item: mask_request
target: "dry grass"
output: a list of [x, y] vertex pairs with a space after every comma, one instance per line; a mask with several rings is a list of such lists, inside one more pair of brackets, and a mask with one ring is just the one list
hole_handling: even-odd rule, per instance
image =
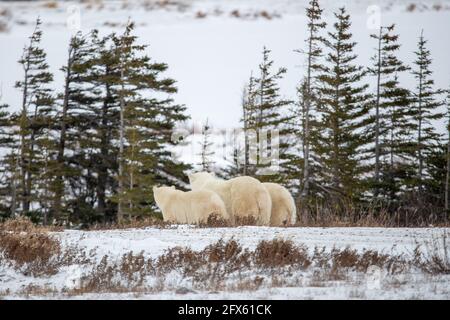
[[0, 224], [0, 262], [11, 265], [25, 275], [37, 276], [50, 275], [56, 274], [61, 266], [67, 266], [76, 263], [85, 264], [90, 262], [89, 255], [93, 256], [93, 252], [87, 253], [74, 247], [68, 247], [63, 249], [59, 240], [48, 232], [54, 228], [35, 226], [29, 219], [23, 218], [18, 219], [10, 220]]
[[450, 275], [450, 246], [448, 242], [448, 236], [446, 232], [440, 237], [434, 237], [432, 241], [425, 244], [425, 253], [421, 252], [419, 245], [414, 252], [414, 264], [422, 270], [428, 273], [433, 275], [442, 274]]
[[58, 4], [57, 1], [49, 1], [51, 2], [47, 2], [42, 5], [44, 8], [49, 9], [54, 9], [58, 8]]
[[232, 227], [232, 223], [228, 220], [224, 219], [218, 215], [217, 214], [213, 214], [209, 216], [205, 224], [205, 222], [200, 223], [198, 226], [201, 228], [217, 228]]
[[47, 226], [37, 225], [32, 222], [29, 218], [25, 217], [18, 217], [14, 219], [8, 219], [1, 223], [0, 224], [0, 231], [17, 232], [35, 232], [44, 233], [52, 231], [63, 231], [63, 228], [58, 226]]
[[[189, 279], [191, 286], [188, 290], [201, 290], [218, 291], [222, 290], [237, 291], [250, 291], [259, 289], [263, 285], [278, 287], [301, 285], [301, 279], [289, 277], [296, 272], [312, 272], [310, 286], [327, 286], [332, 281], [347, 281], [349, 272], [359, 272], [364, 275], [370, 266], [377, 266], [389, 273], [395, 273], [404, 272], [415, 264], [406, 260], [401, 256], [393, 256], [385, 255], [375, 251], [366, 251], [358, 252], [349, 248], [326, 250], [322, 248], [316, 248], [311, 255], [305, 246], [295, 244], [288, 240], [277, 239], [270, 241], [263, 241], [258, 244], [255, 250], [244, 249], [234, 238], [227, 241], [221, 240], [199, 251], [180, 247], [171, 248], [156, 259], [146, 258], [143, 252], [136, 254], [132, 252], [126, 254], [117, 262], [111, 261], [108, 256], [104, 256], [100, 263], [94, 266], [91, 272], [83, 277], [81, 287], [71, 291], [67, 294], [82, 294], [92, 292], [156, 292], [163, 289], [181, 289], [169, 287], [166, 280], [169, 275], [177, 274], [183, 279]], [[150, 287], [146, 281], [149, 277], [157, 280]]]
[[[299, 205], [297, 209], [298, 215], [297, 223], [287, 227], [387, 227], [391, 228], [402, 227], [450, 227], [449, 221], [439, 207], [428, 206], [413, 200], [405, 199], [405, 204], [394, 209], [384, 207], [376, 203], [361, 205], [354, 205], [350, 203], [344, 203], [339, 205], [323, 204], [307, 204]], [[437, 215], [436, 212], [442, 212]]]
[[[17, 219], [0, 225], [0, 265], [10, 265], [23, 274], [33, 276], [50, 276], [58, 273], [62, 266], [79, 265], [90, 271], [81, 276], [79, 288], [65, 289], [64, 293], [68, 295], [109, 292], [138, 294], [181, 289], [171, 280], [173, 276], [189, 283], [188, 290], [208, 290], [253, 291], [265, 286], [283, 287], [303, 284], [303, 280], [299, 279], [300, 274], [310, 274], [310, 286], [328, 286], [337, 281], [348, 281], [350, 273], [366, 274], [370, 267], [376, 266], [388, 275], [405, 274], [412, 269], [419, 269], [432, 275], [450, 274], [449, 248], [446, 234], [427, 244], [424, 252], [419, 245], [412, 255], [405, 256], [384, 253], [374, 250], [365, 250], [359, 251], [349, 248], [315, 248], [311, 251], [304, 245], [281, 239], [266, 240], [259, 242], [253, 251], [243, 247], [236, 239], [220, 240], [200, 250], [183, 247], [170, 248], [157, 258], [147, 257], [144, 252], [129, 252], [116, 259], [105, 256], [98, 263], [93, 259], [95, 252], [87, 252], [73, 248], [63, 248], [59, 241], [44, 228], [34, 226], [28, 219]], [[34, 286], [30, 286], [18, 293], [26, 296], [55, 294], [54, 288]], [[353, 298], [358, 298], [359, 294], [355, 294]]]
[[48, 286], [40, 286], [32, 284], [29, 284], [23, 288], [17, 293], [25, 298], [29, 298], [35, 296], [43, 297], [46, 296], [53, 296], [58, 294], [58, 290], [52, 287]]
[[288, 240], [275, 239], [270, 241], [261, 241], [258, 245], [254, 253], [254, 261], [257, 266], [261, 268], [276, 269], [287, 266], [290, 266], [301, 269], [306, 269], [312, 264], [306, 247], [302, 245], [297, 246], [292, 241]]
[[417, 5], [413, 3], [412, 3], [408, 5], [406, 9], [408, 12], [413, 12], [417, 9]]
[[22, 270], [25, 275], [29, 274], [34, 276], [45, 275], [49, 275], [57, 273], [57, 264], [54, 258], [59, 256], [61, 253], [61, 247], [59, 241], [44, 233], [32, 232], [16, 232], [0, 231], [0, 252], [6, 260], [13, 261], [15, 267]]

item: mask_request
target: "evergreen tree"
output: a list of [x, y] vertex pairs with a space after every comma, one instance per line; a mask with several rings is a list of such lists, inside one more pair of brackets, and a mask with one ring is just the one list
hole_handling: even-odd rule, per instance
[[40, 46], [42, 36], [41, 25], [41, 20], [37, 19], [36, 26], [30, 39], [30, 43], [24, 48], [23, 55], [19, 62], [23, 66], [24, 74], [23, 80], [16, 83], [16, 87], [22, 91], [22, 106], [20, 115], [17, 119], [18, 134], [20, 138], [19, 144], [20, 152], [20, 199], [22, 203], [22, 214], [29, 214], [33, 203], [37, 203], [39, 198], [39, 190], [36, 189], [37, 183], [33, 180], [39, 176], [44, 167], [41, 150], [42, 144], [46, 143], [42, 137], [49, 133], [54, 112], [54, 99], [49, 85], [53, 80], [53, 75], [49, 72], [49, 67], [46, 61], [46, 53]]
[[[53, 214], [55, 219], [60, 220], [72, 211], [80, 211], [80, 202], [85, 203], [87, 194], [81, 190], [86, 190], [84, 176], [86, 172], [83, 168], [83, 163], [80, 163], [81, 155], [79, 144], [81, 137], [89, 128], [85, 120], [84, 110], [96, 100], [89, 96], [89, 92], [90, 88], [88, 75], [91, 64], [94, 57], [94, 49], [87, 36], [78, 33], [70, 39], [67, 61], [66, 65], [60, 69], [65, 74], [64, 83], [64, 92], [58, 96], [58, 104], [59, 108], [56, 119], [57, 125], [56, 144], [57, 154], [54, 169], [55, 179], [53, 185], [55, 195], [53, 201]], [[71, 216], [80, 215], [82, 215], [81, 211]], [[68, 197], [68, 193], [76, 196], [74, 197]], [[73, 186], [71, 190], [67, 190], [69, 186]], [[85, 207], [89, 207], [88, 203]]]
[[[123, 153], [120, 159], [123, 163], [123, 172], [117, 176], [123, 183], [123, 189], [118, 191], [117, 197], [112, 197], [114, 201], [124, 203], [123, 214], [129, 216], [140, 216], [151, 213], [153, 208], [152, 187], [157, 184], [177, 185], [184, 188], [185, 178], [184, 171], [191, 167], [172, 159], [170, 150], [171, 136], [177, 123], [187, 120], [187, 118], [183, 113], [186, 107], [174, 104], [170, 95], [177, 92], [174, 79], [164, 78], [160, 75], [168, 69], [166, 64], [153, 62], [144, 52], [147, 46], [136, 44], [137, 37], [132, 34], [134, 23], [128, 23], [125, 33], [121, 36], [113, 35], [114, 52], [117, 65], [113, 65], [111, 69], [119, 68], [115, 81], [111, 81], [111, 92], [117, 92], [117, 99], [123, 111], [123, 121], [119, 121], [119, 128], [123, 128], [123, 136], [115, 132], [115, 137], [119, 136], [119, 147], [121, 138], [123, 139]], [[169, 95], [165, 98], [160, 98], [163, 94]]]
[[[252, 73], [251, 73], [248, 84], [244, 87], [242, 97], [242, 116], [241, 121], [243, 124], [244, 144], [242, 160], [237, 143], [235, 143], [233, 150], [233, 160], [238, 173], [245, 175], [254, 175], [256, 171], [257, 155], [258, 151], [257, 134], [254, 127], [256, 118], [255, 114], [257, 110], [257, 92], [255, 80]], [[242, 170], [239, 169], [239, 163], [242, 162]], [[235, 141], [237, 142], [236, 137], [237, 135], [235, 131]]]
[[249, 158], [250, 152], [249, 148], [251, 147], [249, 141], [251, 133], [249, 128], [251, 116], [250, 113], [253, 109], [252, 107], [256, 103], [252, 100], [255, 98], [254, 89], [254, 79], [252, 75], [251, 76], [248, 84], [244, 85], [242, 92], [241, 108], [242, 112], [242, 117], [240, 120], [243, 125], [242, 129], [238, 128], [233, 129], [230, 139], [230, 143], [232, 147], [231, 161], [227, 168], [224, 171], [224, 178], [228, 179], [243, 175], [247, 176], [252, 174], [252, 172]]
[[411, 120], [412, 112], [410, 107], [411, 96], [408, 90], [400, 86], [399, 75], [410, 69], [404, 63], [399, 60], [396, 54], [400, 48], [398, 41], [399, 36], [394, 33], [395, 25], [387, 27], [381, 27], [378, 35], [370, 35], [379, 42], [377, 53], [374, 57], [374, 67], [370, 70], [373, 75], [377, 77], [377, 91], [375, 103], [375, 123], [374, 127], [375, 135], [374, 163], [375, 161], [373, 188], [375, 196], [382, 196], [388, 200], [395, 200], [402, 186], [410, 183], [411, 175], [411, 168], [410, 163], [412, 151], [411, 135], [414, 129], [414, 124]]
[[449, 208], [450, 196], [450, 90], [448, 90], [447, 93], [447, 101], [446, 99], [447, 107], [447, 137], [446, 164], [446, 168], [445, 189], [444, 187], [445, 194], [444, 198], [445, 200], [446, 222], [448, 217], [450, 206]]
[[315, 137], [313, 149], [317, 156], [320, 167], [319, 182], [326, 191], [331, 195], [333, 200], [344, 198], [356, 199], [361, 191], [361, 178], [364, 168], [360, 161], [361, 154], [368, 143], [366, 135], [362, 133], [362, 129], [371, 121], [368, 117], [370, 95], [366, 93], [367, 85], [360, 84], [366, 73], [361, 66], [357, 65], [355, 61], [358, 56], [353, 52], [356, 43], [352, 41], [352, 35], [349, 31], [351, 24], [349, 16], [344, 7], [334, 14], [337, 20], [334, 24], [334, 31], [329, 32], [325, 43], [328, 50], [325, 63], [318, 78], [320, 82], [318, 93], [319, 97], [320, 129], [320, 134]]
[[444, 114], [438, 110], [444, 104], [439, 99], [439, 95], [443, 92], [434, 89], [434, 80], [431, 78], [432, 72], [430, 68], [432, 60], [430, 52], [426, 47], [427, 42], [424, 38], [422, 30], [418, 44], [418, 49], [415, 53], [416, 59], [414, 62], [415, 66], [413, 73], [417, 83], [414, 101], [413, 119], [416, 123], [416, 135], [417, 141], [415, 153], [415, 157], [418, 164], [417, 173], [417, 182], [420, 192], [425, 182], [429, 177], [427, 173], [427, 165], [425, 161], [428, 156], [439, 143], [441, 138], [440, 134], [436, 132], [433, 122], [437, 120], [442, 120]]
[[[16, 199], [15, 189], [16, 185], [14, 178], [16, 178], [14, 174], [18, 171], [9, 166], [10, 155], [4, 155], [0, 162], [0, 220], [1, 220], [7, 217], [14, 216]], [[0, 147], [4, 152], [10, 148], [13, 140], [11, 136], [11, 128], [10, 115], [8, 111], [8, 104], [0, 104]], [[0, 93], [0, 102], [2, 97], [1, 92]]]
[[[250, 149], [256, 147], [257, 149], [256, 164], [253, 175], [263, 181], [271, 181], [285, 184], [288, 183], [286, 165], [291, 159], [291, 155], [289, 152], [291, 142], [289, 138], [292, 133], [292, 129], [290, 126], [293, 116], [289, 114], [289, 108], [291, 101], [280, 98], [278, 82], [286, 72], [286, 68], [281, 68], [274, 72], [272, 71], [273, 61], [269, 59], [270, 50], [263, 48], [263, 61], [259, 66], [260, 74], [259, 78], [251, 78], [250, 83], [254, 84], [254, 88], [249, 89], [248, 96], [248, 102], [245, 107], [247, 122], [246, 127], [258, 136], [257, 146], [255, 144], [254, 137], [250, 137], [248, 144], [250, 163], [255, 156], [255, 150]], [[276, 161], [275, 167], [271, 167], [272, 160]]]
[[202, 171], [210, 172], [213, 171], [213, 161], [211, 158], [215, 154], [211, 147], [215, 144], [210, 140], [211, 138], [211, 128], [209, 124], [208, 123], [208, 118], [202, 128], [202, 140], [200, 141], [201, 151], [199, 155], [201, 157], [201, 161], [199, 165]]
[[303, 132], [302, 136], [303, 144], [303, 175], [302, 180], [303, 184], [302, 189], [302, 199], [308, 197], [310, 191], [311, 169], [310, 149], [311, 139], [311, 130], [314, 100], [314, 83], [320, 67], [318, 60], [322, 55], [322, 44], [324, 40], [320, 35], [320, 31], [326, 27], [326, 23], [322, 21], [322, 10], [318, 0], [310, 0], [309, 6], [306, 10], [306, 15], [308, 20], [307, 29], [308, 35], [306, 40], [307, 46], [306, 52], [298, 51], [302, 53], [306, 53], [307, 61], [305, 81], [302, 84], [301, 92], [303, 101], [302, 108], [302, 127]]
[[[243, 148], [240, 143], [241, 134], [241, 130], [237, 129], [233, 129], [231, 136], [232, 154], [230, 164], [218, 175], [227, 180], [238, 176], [247, 175], [246, 164], [244, 159], [245, 147], [245, 141]], [[244, 141], [245, 139], [245, 132], [244, 134]]]

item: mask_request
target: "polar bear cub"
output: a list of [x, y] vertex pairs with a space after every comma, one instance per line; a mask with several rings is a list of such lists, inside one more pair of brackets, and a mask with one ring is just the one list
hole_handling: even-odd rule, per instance
[[223, 219], [228, 220], [230, 217], [227, 212], [224, 204], [220, 197], [212, 191], [205, 190], [184, 192], [179, 190], [176, 190], [175, 187], [153, 187], [154, 198], [156, 203], [162, 212], [164, 221], [167, 221], [176, 223], [197, 224], [203, 222], [207, 222], [209, 216], [214, 214]]
[[270, 223], [271, 226], [285, 226], [291, 224], [295, 224], [297, 216], [296, 215], [296, 207], [295, 202], [292, 196], [288, 190], [284, 187], [278, 184], [274, 183], [262, 183], [271, 196], [272, 204]]
[[189, 175], [189, 178], [192, 190], [209, 190], [218, 194], [223, 201], [227, 211], [231, 218], [231, 222], [235, 222], [237, 218], [253, 217], [259, 225], [269, 225], [271, 212], [271, 201], [270, 194], [258, 180], [251, 177], [244, 176], [235, 178], [228, 180], [222, 180], [207, 172], [200, 172]]

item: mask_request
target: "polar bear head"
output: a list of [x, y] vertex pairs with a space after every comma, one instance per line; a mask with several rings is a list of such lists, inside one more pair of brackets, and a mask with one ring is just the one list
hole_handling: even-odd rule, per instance
[[194, 190], [200, 188], [208, 181], [215, 178], [215, 175], [211, 173], [207, 172], [196, 172], [198, 173], [189, 174], [188, 176], [191, 187]]
[[164, 200], [168, 192], [168, 191], [172, 191], [176, 189], [175, 188], [174, 186], [169, 187], [165, 186], [161, 186], [161, 187], [154, 186], [153, 189], [154, 199], [155, 201], [158, 205], [164, 202]]

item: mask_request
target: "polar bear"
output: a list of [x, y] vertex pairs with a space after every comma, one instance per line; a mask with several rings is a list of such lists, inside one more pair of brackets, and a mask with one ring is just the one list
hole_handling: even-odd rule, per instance
[[218, 195], [211, 191], [205, 190], [184, 192], [179, 190], [176, 190], [175, 187], [157, 187], [153, 187], [154, 198], [156, 203], [162, 212], [164, 221], [179, 223], [196, 224], [203, 222], [207, 222], [209, 216], [213, 214], [225, 220], [231, 219], [227, 212], [224, 204], [222, 200]]
[[296, 207], [295, 202], [292, 196], [288, 190], [284, 187], [278, 184], [274, 183], [263, 183], [263, 185], [269, 193], [272, 201], [272, 205], [270, 223], [271, 226], [285, 226], [291, 224], [295, 224], [297, 216], [296, 215]]
[[197, 172], [199, 173], [190, 174], [189, 178], [192, 190], [209, 190], [218, 194], [222, 199], [233, 223], [236, 222], [236, 218], [253, 217], [258, 225], [270, 225], [271, 203], [270, 194], [258, 180], [251, 177], [245, 176], [229, 179], [231, 180], [222, 180], [207, 172]]

